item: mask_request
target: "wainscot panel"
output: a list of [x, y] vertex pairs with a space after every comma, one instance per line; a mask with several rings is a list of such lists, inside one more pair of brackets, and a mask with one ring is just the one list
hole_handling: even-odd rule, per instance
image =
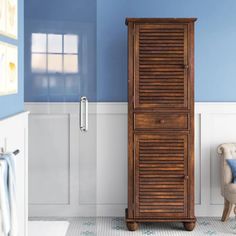
[[[31, 112], [30, 119], [30, 149], [29, 147], [31, 161], [29, 173], [33, 177], [30, 182], [30, 216], [84, 216], [88, 215], [111, 216], [124, 216], [124, 210], [127, 204], [127, 103], [89, 103], [89, 132], [85, 138], [79, 134], [79, 103], [26, 103], [25, 108]], [[195, 103], [195, 196], [196, 216], [221, 216], [223, 209], [223, 199], [220, 194], [220, 183], [219, 158], [215, 150], [219, 144], [227, 142], [236, 142], [236, 109], [236, 103]], [[44, 157], [38, 162], [38, 148], [43, 148], [47, 153], [51, 144], [64, 143], [66, 138], [69, 143], [60, 148], [61, 153], [68, 152], [68, 155], [57, 154], [59, 167], [63, 169], [63, 173], [56, 179], [51, 179], [47, 184], [55, 187], [46, 186], [39, 191], [34, 185], [39, 182], [36, 173], [48, 173], [46, 167], [50, 167], [52, 163]], [[55, 131], [58, 125], [61, 126], [60, 136], [53, 132], [53, 141], [51, 135], [45, 135], [41, 144], [37, 137], [38, 128], [34, 122], [38, 119], [42, 121], [38, 123], [44, 131], [51, 127]], [[87, 178], [83, 170], [92, 166], [96, 168], [95, 178]], [[76, 144], [70, 143], [72, 137], [79, 140]], [[92, 150], [88, 148], [95, 145], [90, 142], [96, 142], [96, 148]], [[52, 172], [58, 173], [59, 169], [55, 168]], [[79, 206], [79, 211], [75, 211], [75, 206]], [[54, 125], [50, 124], [53, 118], [55, 122]], [[93, 186], [88, 188], [85, 186]]]

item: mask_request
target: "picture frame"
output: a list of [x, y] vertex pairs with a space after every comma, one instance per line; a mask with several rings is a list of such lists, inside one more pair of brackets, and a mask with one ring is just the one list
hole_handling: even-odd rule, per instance
[[0, 42], [0, 96], [13, 94], [17, 94], [18, 92], [18, 50], [17, 46], [6, 43]]
[[18, 0], [0, 0], [0, 34], [11, 38], [16, 39], [18, 38]]

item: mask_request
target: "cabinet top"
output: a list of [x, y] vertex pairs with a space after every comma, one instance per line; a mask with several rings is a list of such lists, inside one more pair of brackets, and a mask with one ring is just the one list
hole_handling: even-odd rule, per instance
[[138, 23], [189, 23], [194, 22], [198, 19], [196, 18], [126, 18], [126, 20], [125, 22], [127, 26], [129, 22]]

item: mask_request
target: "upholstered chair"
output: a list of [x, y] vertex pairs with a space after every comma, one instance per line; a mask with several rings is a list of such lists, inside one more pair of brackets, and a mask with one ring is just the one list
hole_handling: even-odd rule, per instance
[[[224, 208], [222, 217], [221, 221], [225, 221], [228, 219], [233, 207], [236, 203], [236, 184], [231, 182], [233, 182], [233, 176], [231, 170], [231, 169], [226, 160], [229, 159], [236, 159], [236, 143], [227, 143], [225, 144], [221, 144], [218, 148], [218, 153], [220, 157], [221, 167], [221, 193], [224, 198]], [[236, 214], [236, 206], [234, 209], [234, 213]]]

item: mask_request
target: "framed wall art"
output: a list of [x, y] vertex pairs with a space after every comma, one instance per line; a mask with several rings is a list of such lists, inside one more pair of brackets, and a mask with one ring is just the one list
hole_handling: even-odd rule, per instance
[[16, 39], [17, 39], [18, 35], [18, 0], [0, 0], [0, 34], [2, 34], [2, 35]]
[[18, 51], [17, 46], [12, 45], [5, 43], [0, 42], [0, 96], [4, 95], [15, 94], [18, 92]]

